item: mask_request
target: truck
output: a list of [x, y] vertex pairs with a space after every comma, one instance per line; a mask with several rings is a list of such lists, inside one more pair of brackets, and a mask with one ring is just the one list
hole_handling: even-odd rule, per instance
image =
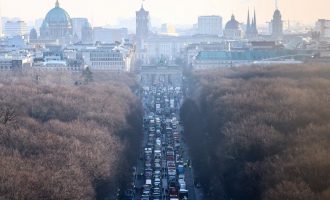
[[185, 169], [183, 165], [178, 165], [177, 170], [178, 174], [181, 175], [183, 174], [184, 176], [185, 170]]

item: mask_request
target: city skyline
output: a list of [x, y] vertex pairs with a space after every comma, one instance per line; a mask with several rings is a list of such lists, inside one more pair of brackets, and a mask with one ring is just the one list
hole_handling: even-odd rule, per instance
[[[144, 3], [145, 8], [150, 11], [152, 25], [158, 25], [162, 23], [168, 23], [176, 25], [191, 25], [197, 23], [198, 16], [205, 15], [219, 15], [223, 17], [224, 23], [230, 19], [231, 14], [234, 14], [239, 22], [245, 22], [248, 8], [251, 10], [255, 9], [257, 14], [258, 25], [264, 25], [271, 20], [275, 7], [275, 0], [234, 0], [229, 2], [224, 0], [197, 0], [193, 1], [187, 0], [180, 0], [180, 2], [173, 0], [146, 0]], [[142, 3], [140, 0], [124, 0], [120, 1], [106, 0], [96, 0], [92, 1], [84, 0], [60, 0], [60, 5], [69, 13], [71, 17], [85, 17], [89, 19], [93, 26], [114, 25], [118, 25], [119, 21], [128, 20], [134, 18], [135, 11], [139, 9]], [[282, 1], [278, 3], [283, 16], [283, 20], [298, 21], [305, 24], [314, 24], [320, 18], [330, 18], [330, 14], [327, 10], [325, 4], [330, 4], [324, 0], [316, 0], [312, 3], [309, 1], [291, 0], [290, 2]], [[33, 21], [44, 17], [48, 11], [54, 6], [56, 0], [35, 0], [36, 4], [32, 4], [27, 1], [15, 0], [2, 0], [1, 5], [1, 9], [2, 17], [19, 18], [25, 21]], [[307, 9], [312, 13], [308, 16], [304, 15]], [[291, 5], [299, 4], [300, 10], [297, 11], [296, 7]], [[189, 13], [181, 14], [189, 8]], [[171, 15], [167, 15], [169, 10], [171, 10]]]

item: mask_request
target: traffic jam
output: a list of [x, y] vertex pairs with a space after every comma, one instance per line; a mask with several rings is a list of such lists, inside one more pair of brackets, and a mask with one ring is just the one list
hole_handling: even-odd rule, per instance
[[142, 95], [145, 115], [144, 116], [144, 144], [143, 155], [139, 158], [144, 162], [143, 170], [139, 175], [143, 183], [137, 194], [136, 199], [147, 200], [171, 200], [188, 199], [188, 192], [186, 184], [185, 169], [187, 166], [187, 161], [183, 156], [183, 152], [184, 150], [181, 144], [182, 140], [182, 127], [179, 122], [179, 111], [182, 98], [181, 88], [165, 87], [144, 87]]

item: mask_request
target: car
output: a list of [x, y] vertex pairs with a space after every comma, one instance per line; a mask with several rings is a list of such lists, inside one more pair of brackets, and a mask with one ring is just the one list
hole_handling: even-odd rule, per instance
[[159, 187], [154, 187], [153, 190], [154, 193], [160, 193], [161, 191]]
[[147, 168], [152, 167], [152, 166], [151, 162], [146, 162], [145, 164], [145, 168]]
[[149, 129], [150, 134], [151, 133], [155, 132], [155, 127], [154, 126], [150, 126]]
[[161, 182], [160, 183], [160, 178], [155, 178], [154, 181], [154, 185], [155, 187], [159, 187]]
[[155, 169], [159, 169], [157, 170], [161, 169], [161, 164], [160, 163], [156, 163], [155, 165]]
[[186, 189], [186, 184], [184, 180], [183, 179], [179, 179], [178, 181], [180, 186], [180, 189]]
[[153, 200], [161, 199], [161, 194], [159, 193], [153, 193], [152, 198], [153, 196]]
[[149, 171], [145, 171], [145, 178], [147, 178], [147, 179], [152, 177], [152, 172], [148, 170]]
[[150, 199], [149, 195], [142, 195], [141, 198], [141, 200], [150, 200]]
[[167, 150], [166, 155], [169, 156], [174, 156], [174, 151], [170, 150]]

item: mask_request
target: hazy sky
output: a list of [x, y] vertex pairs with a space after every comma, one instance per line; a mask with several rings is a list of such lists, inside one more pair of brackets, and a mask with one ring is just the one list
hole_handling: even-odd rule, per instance
[[[221, 15], [225, 23], [230, 17], [233, 12], [239, 22], [245, 22], [248, 8], [252, 9], [255, 8], [257, 13], [257, 20], [258, 24], [264, 24], [271, 19], [275, 6], [275, 0], [145, 0], [145, 8], [150, 11], [151, 18], [158, 22], [174, 24], [182, 24], [186, 25], [196, 23], [198, 15]], [[87, 17], [91, 21], [93, 25], [117, 24], [118, 20], [122, 19], [133, 18], [136, 10], [140, 8], [142, 0], [59, 0], [60, 6], [66, 10], [72, 17]], [[282, 13], [284, 20], [299, 21], [306, 23], [313, 23], [319, 18], [326, 18], [330, 19], [330, 0], [279, 0], [279, 7]], [[17, 17], [27, 21], [32, 21], [37, 18], [44, 18], [49, 9], [54, 8], [55, 0], [0, 0], [2, 16]]]

